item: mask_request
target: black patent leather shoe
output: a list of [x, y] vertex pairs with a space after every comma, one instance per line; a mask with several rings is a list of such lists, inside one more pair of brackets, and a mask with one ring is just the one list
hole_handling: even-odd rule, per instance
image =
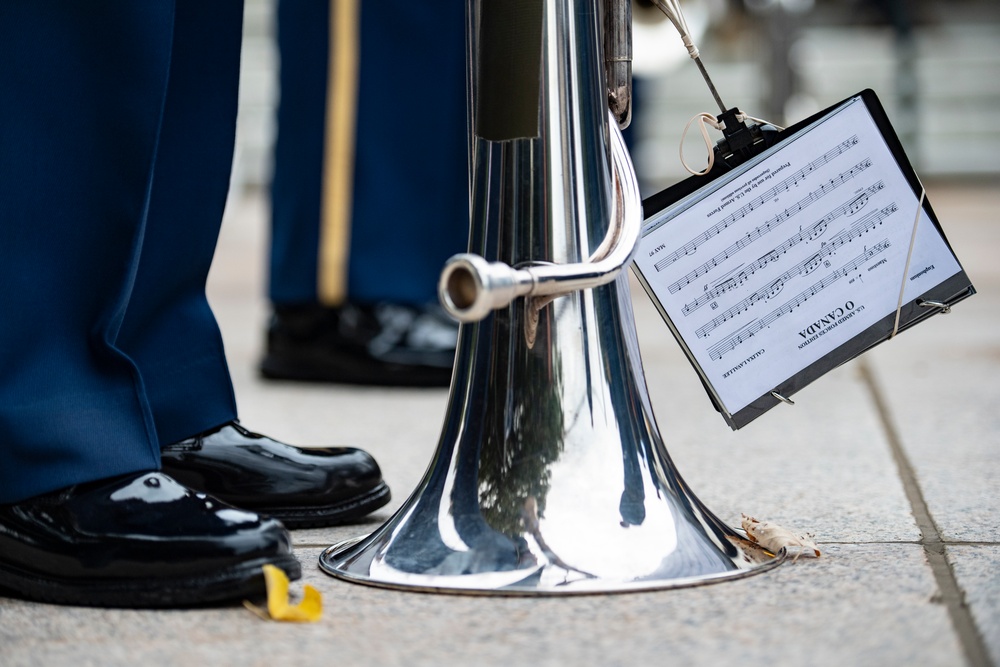
[[276, 564], [292, 578], [300, 577], [300, 565], [291, 552], [290, 535], [278, 521], [227, 505], [206, 495], [189, 490], [161, 472], [145, 472], [80, 485], [13, 504], [0, 505], [0, 587], [30, 600], [67, 604], [116, 607], [159, 607], [198, 606], [264, 595], [262, 565]]
[[267, 351], [260, 365], [261, 374], [266, 378], [273, 379], [384, 386], [423, 387], [447, 387], [450, 382], [459, 326], [436, 305], [419, 308], [406, 305], [384, 303], [373, 305], [347, 304], [336, 309], [312, 305], [278, 306], [272, 315], [267, 336]]
[[212, 495], [233, 505], [279, 518], [288, 528], [327, 526], [357, 519], [390, 502], [390, 492], [374, 459], [364, 451], [353, 448], [302, 448], [291, 446], [252, 432], [233, 422], [161, 449], [162, 470], [187, 486]]

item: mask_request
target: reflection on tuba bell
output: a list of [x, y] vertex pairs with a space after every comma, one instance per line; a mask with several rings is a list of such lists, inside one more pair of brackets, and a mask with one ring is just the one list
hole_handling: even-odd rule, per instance
[[610, 112], [608, 100], [621, 102], [622, 79], [606, 84], [605, 45], [604, 17], [622, 16], [596, 0], [469, 0], [467, 16], [471, 93], [471, 252], [451, 258], [441, 277], [440, 289], [443, 305], [462, 322], [446, 421], [434, 460], [416, 490], [390, 520], [367, 537], [332, 546], [319, 558], [322, 570], [344, 579], [380, 586], [431, 591], [508, 594], [590, 593], [674, 587], [744, 575], [781, 562], [714, 517], [686, 487], [666, 452], [653, 417], [638, 352], [627, 279], [622, 273], [635, 250], [643, 215], [635, 175], [618, 126], [627, 123], [628, 103]]

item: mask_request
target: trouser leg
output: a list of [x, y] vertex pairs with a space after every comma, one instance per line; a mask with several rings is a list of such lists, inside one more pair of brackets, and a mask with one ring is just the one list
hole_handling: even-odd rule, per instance
[[[346, 281], [347, 299], [357, 302], [427, 303], [434, 300], [438, 275], [447, 257], [466, 248], [468, 232], [468, 191], [465, 65], [464, 3], [455, 0], [419, 5], [403, 2], [362, 4], [360, 14], [357, 89], [346, 93], [356, 98], [352, 173], [329, 174], [334, 164], [324, 152], [332, 117], [328, 117], [330, 24], [328, 3], [299, 0], [280, 0], [278, 18], [281, 93], [272, 195], [272, 230], [269, 296], [275, 304], [314, 303], [324, 300], [316, 287]], [[339, 223], [323, 213], [336, 208], [323, 205], [324, 183], [342, 177], [350, 180], [349, 233], [330, 233]], [[344, 266], [329, 266], [320, 261], [322, 243], [340, 243], [349, 238], [347, 270], [340, 276], [324, 275], [330, 271], [344, 271]]]
[[238, 3], [202, 3], [192, 0], [135, 3], [125, 0], [100, 0], [83, 5], [66, 0], [0, 6], [0, 85], [7, 99], [0, 107], [0, 296], [9, 314], [0, 325], [0, 493], [0, 501], [12, 501], [66, 485], [159, 466], [159, 447], [235, 417], [235, 404], [219, 332], [203, 293], [227, 193], [235, 125], [242, 6]]
[[277, 111], [277, 134], [274, 152], [274, 170], [271, 188], [271, 224], [269, 286], [268, 291], [271, 301], [278, 304], [317, 303], [318, 256], [323, 178], [329, 32], [329, 3], [322, 0], [279, 0], [277, 7], [277, 41], [280, 58], [279, 84], [280, 98]]
[[236, 406], [220, 333], [205, 294], [205, 284], [215, 249], [229, 186], [236, 125], [242, 17], [242, 3], [178, 0], [169, 83], [149, 202], [149, 212], [135, 281], [117, 343], [140, 367], [160, 444], [166, 445], [235, 418]]
[[10, 502], [75, 483], [158, 466], [158, 443], [141, 373], [134, 360], [116, 342], [136, 277], [136, 264], [146, 224], [172, 45], [174, 11], [173, 2], [39, 0], [0, 4], [0, 254], [0, 456], [0, 502]]
[[433, 3], [394, 2], [392, 11], [374, 11], [374, 5], [363, 5], [361, 33], [362, 51], [354, 187], [354, 203], [348, 281], [350, 298], [363, 302], [386, 301], [415, 304], [436, 301], [437, 280], [447, 258], [467, 249], [469, 224], [468, 149], [465, 61], [465, 1], [443, 0]]

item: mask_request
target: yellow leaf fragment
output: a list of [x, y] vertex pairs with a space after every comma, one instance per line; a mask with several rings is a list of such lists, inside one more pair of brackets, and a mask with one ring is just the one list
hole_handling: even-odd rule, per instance
[[319, 620], [322, 614], [322, 599], [320, 593], [313, 587], [307, 584], [303, 586], [303, 598], [298, 604], [292, 605], [289, 600], [289, 580], [287, 576], [280, 568], [269, 564], [263, 566], [267, 595], [267, 606], [266, 610], [245, 601], [243, 605], [262, 618], [279, 621], [294, 622], [314, 622]]
[[797, 534], [787, 529], [772, 523], [764, 522], [743, 514], [741, 524], [751, 541], [774, 553], [784, 549], [796, 559], [802, 556], [819, 557], [821, 552], [810, 534]]

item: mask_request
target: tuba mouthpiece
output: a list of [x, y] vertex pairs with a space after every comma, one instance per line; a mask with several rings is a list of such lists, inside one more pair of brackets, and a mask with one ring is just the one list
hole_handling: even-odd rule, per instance
[[448, 260], [439, 280], [439, 299], [446, 312], [460, 322], [475, 322], [483, 319], [494, 310], [505, 307], [518, 297], [531, 293], [535, 282], [534, 276], [528, 271], [515, 269], [503, 262], [490, 262], [478, 255], [465, 253], [455, 255]]

